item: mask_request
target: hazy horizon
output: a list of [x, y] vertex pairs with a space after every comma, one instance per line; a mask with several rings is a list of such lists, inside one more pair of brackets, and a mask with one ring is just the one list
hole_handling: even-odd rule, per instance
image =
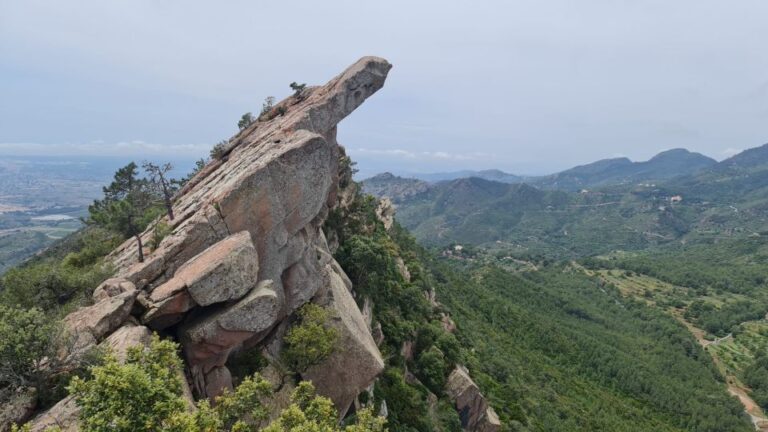
[[733, 3], [687, 0], [676, 2], [651, 1], [611, 4], [601, 1], [493, 1], [462, 5], [439, 2], [362, 4], [341, 1], [319, 4], [307, 1], [259, 5], [241, 0], [215, 5], [199, 1], [181, 3], [144, 0], [126, 3], [86, 0], [64, 3], [47, 0], [0, 3], [0, 155], [120, 156], [129, 159], [180, 157], [191, 160], [206, 156], [212, 144], [235, 134], [238, 116], [247, 111], [258, 112], [265, 96], [288, 96], [290, 81], [322, 84], [363, 55], [380, 55], [395, 65], [383, 90], [339, 126], [339, 139], [363, 171], [438, 172], [492, 168], [523, 175], [546, 174], [605, 158], [623, 156], [643, 161], [666, 149], [683, 147], [720, 160], [741, 150], [768, 143], [768, 56], [761, 43], [768, 38], [767, 3], [755, 0]]

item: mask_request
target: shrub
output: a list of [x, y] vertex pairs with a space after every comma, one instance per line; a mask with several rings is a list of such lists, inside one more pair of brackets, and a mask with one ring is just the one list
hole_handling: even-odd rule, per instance
[[83, 268], [97, 264], [101, 258], [105, 256], [121, 243], [122, 239], [116, 234], [107, 230], [96, 227], [87, 227], [82, 233], [77, 252], [72, 252], [64, 256], [63, 265], [72, 267]]
[[[206, 400], [199, 402], [194, 412], [187, 411], [181, 388], [181, 362], [176, 353], [178, 345], [170, 341], [162, 341], [155, 335], [149, 348], [135, 347], [130, 349], [125, 364], [120, 364], [113, 355], [107, 357], [105, 364], [91, 368], [92, 376], [87, 379], [77, 378], [73, 380], [70, 389], [80, 407], [81, 430], [85, 432], [128, 431], [201, 432], [255, 432], [260, 429], [269, 432], [297, 432], [308, 431], [339, 432], [343, 430], [351, 432], [385, 432], [385, 419], [373, 415], [370, 409], [360, 410], [355, 423], [343, 429], [339, 428], [337, 414], [330, 399], [317, 396], [311, 383], [301, 382], [291, 395], [291, 405], [280, 413], [279, 417], [264, 429], [259, 428], [267, 419], [266, 399], [272, 395], [272, 385], [257, 374], [245, 378], [234, 392], [227, 392], [217, 398], [214, 407]], [[26, 432], [27, 426], [15, 430]]]
[[303, 93], [306, 87], [306, 83], [299, 84], [296, 82], [291, 82], [290, 87], [294, 92], [293, 96], [298, 99], [301, 100], [303, 97]]
[[291, 405], [281, 412], [280, 416], [266, 428], [263, 432], [293, 432], [314, 431], [331, 432], [344, 430], [350, 432], [384, 432], [386, 419], [374, 416], [370, 408], [364, 409], [357, 413], [356, 423], [341, 429], [338, 425], [337, 414], [330, 399], [316, 395], [313, 385], [308, 382], [301, 382], [294, 391], [291, 397]]
[[125, 364], [121, 364], [115, 356], [107, 356], [105, 364], [92, 368], [92, 379], [73, 378], [69, 388], [81, 410], [80, 417], [82, 431], [87, 432], [155, 431], [164, 428], [171, 418], [185, 411], [185, 402], [181, 396], [182, 386], [180, 375], [182, 369], [181, 362], [176, 354], [177, 345], [169, 341], [162, 341], [155, 335], [149, 349], [134, 347], [129, 349]]
[[283, 355], [288, 366], [299, 372], [304, 371], [311, 366], [320, 362], [324, 359], [333, 351], [338, 335], [336, 329], [328, 326], [329, 313], [324, 307], [309, 303], [298, 310], [299, 320], [287, 333], [284, 339], [285, 343]]
[[273, 96], [268, 96], [263, 103], [261, 111], [259, 116], [259, 120], [266, 116], [271, 112], [274, 107], [275, 99]]
[[212, 159], [221, 160], [225, 155], [225, 151], [228, 144], [228, 140], [223, 140], [218, 143], [214, 145], [210, 152], [210, 156]]
[[162, 221], [159, 221], [153, 226], [152, 237], [150, 240], [149, 245], [151, 250], [156, 250], [159, 246], [163, 239], [172, 232], [172, 228], [166, 223]]
[[62, 262], [48, 260], [25, 266], [11, 269], [2, 276], [0, 298], [1, 303], [27, 308], [38, 307], [44, 310], [49, 310], [66, 303], [77, 296], [89, 292], [112, 273], [110, 269], [97, 263], [89, 267], [80, 268], [73, 265], [93, 259], [92, 257], [82, 260], [76, 255]]
[[255, 120], [252, 113], [251, 112], [247, 112], [241, 116], [241, 118], [238, 122], [238, 127], [241, 131], [242, 130], [246, 128], [252, 124]]
[[426, 387], [436, 394], [441, 394], [446, 380], [447, 369], [444, 356], [440, 350], [433, 346], [433, 347], [421, 354], [417, 360], [416, 364], [417, 370], [417, 375]]
[[33, 387], [38, 389], [42, 388], [47, 376], [46, 368], [43, 367], [43, 362], [48, 358], [53, 358], [55, 354], [54, 334], [55, 322], [41, 310], [37, 308], [25, 309], [14, 308], [0, 305], [0, 387]]

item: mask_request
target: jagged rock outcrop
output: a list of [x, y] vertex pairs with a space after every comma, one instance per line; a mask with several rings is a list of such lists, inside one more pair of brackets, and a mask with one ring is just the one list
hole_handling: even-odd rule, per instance
[[[339, 164], [345, 154], [336, 141], [336, 124], [382, 87], [391, 66], [384, 58], [364, 57], [324, 86], [310, 88], [283, 101], [227, 142], [222, 156], [205, 166], [175, 197], [173, 205], [174, 220], [164, 220], [172, 230], [153, 251], [144, 250], [145, 262], [137, 262], [137, 241], [129, 239], [106, 258], [117, 268], [115, 276], [94, 291], [95, 304], [71, 314], [64, 321], [82, 351], [99, 343], [112, 348], [122, 359], [129, 344], [147, 344], [151, 329], [180, 340], [187, 369], [197, 398], [212, 397], [233, 386], [227, 362], [232, 351], [261, 347], [271, 356], [279, 359], [280, 341], [296, 309], [313, 300], [329, 308], [334, 316], [332, 324], [340, 332], [335, 353], [303, 375], [315, 382], [319, 392], [330, 397], [343, 414], [358, 394], [368, 388], [384, 367], [383, 359], [352, 296], [350, 281], [333, 258], [321, 228], [330, 210], [344, 200], [339, 195]], [[55, 420], [67, 425], [76, 415], [76, 407], [68, 397], [33, 422], [36, 429]], [[145, 244], [150, 244], [151, 228], [141, 235]]]
[[467, 431], [474, 432], [497, 432], [501, 425], [498, 417], [495, 411], [489, 405], [485, 398], [480, 392], [478, 387], [470, 377], [465, 367], [459, 365], [451, 373], [446, 384], [446, 393], [453, 401], [456, 407], [459, 412], [462, 428]]
[[389, 230], [394, 223], [395, 209], [393, 205], [391, 200], [387, 197], [382, 197], [379, 201], [375, 210], [376, 214], [378, 218], [384, 225], [385, 229]]
[[350, 293], [351, 282], [339, 273], [340, 269], [327, 265], [325, 275], [328, 281], [325, 287], [325, 291], [318, 300], [319, 304], [329, 307], [334, 315], [333, 326], [338, 329], [339, 338], [336, 349], [327, 359], [303, 373], [301, 377], [313, 382], [319, 393], [332, 399], [342, 417], [357, 395], [371, 384], [372, 380], [385, 369], [383, 360], [366, 321]]
[[135, 290], [122, 292], [112, 297], [100, 295], [101, 300], [91, 306], [81, 308], [65, 317], [63, 324], [68, 333], [74, 340], [72, 344], [74, 353], [79, 354], [104, 339], [104, 337], [120, 327], [128, 319], [139, 291]]

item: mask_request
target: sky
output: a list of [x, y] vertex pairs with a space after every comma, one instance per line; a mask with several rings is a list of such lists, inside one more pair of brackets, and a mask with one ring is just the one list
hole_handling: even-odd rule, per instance
[[379, 55], [394, 64], [385, 87], [339, 125], [339, 140], [357, 162], [361, 172], [428, 172], [496, 168], [519, 174], [545, 174], [603, 158], [623, 156], [642, 161], [665, 149], [682, 147], [721, 159], [768, 141], [768, 0], [627, 0], [327, 1], [77, 0], [0, 0], [0, 156], [104, 156], [132, 158], [198, 158], [206, 155], [213, 144], [234, 134], [241, 113], [259, 110], [265, 96], [286, 97], [291, 81], [322, 84], [363, 55]]

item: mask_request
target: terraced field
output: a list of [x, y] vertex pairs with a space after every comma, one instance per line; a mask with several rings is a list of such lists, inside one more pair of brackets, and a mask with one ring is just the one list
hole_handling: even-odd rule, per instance
[[622, 270], [606, 270], [590, 271], [585, 269], [584, 271], [597, 276], [607, 283], [617, 287], [623, 295], [634, 298], [661, 309], [674, 316], [691, 332], [710, 355], [714, 363], [724, 377], [730, 393], [739, 399], [758, 431], [768, 431], [768, 416], [750, 396], [751, 389], [742, 382], [741, 377], [744, 371], [753, 361], [758, 352], [768, 350], [768, 323], [765, 319], [740, 323], [738, 332], [718, 338], [697, 327], [685, 317], [685, 309], [696, 300], [702, 300], [719, 308], [728, 303], [748, 299], [743, 295], [728, 293], [700, 296], [692, 289], [673, 285], [649, 276]]

